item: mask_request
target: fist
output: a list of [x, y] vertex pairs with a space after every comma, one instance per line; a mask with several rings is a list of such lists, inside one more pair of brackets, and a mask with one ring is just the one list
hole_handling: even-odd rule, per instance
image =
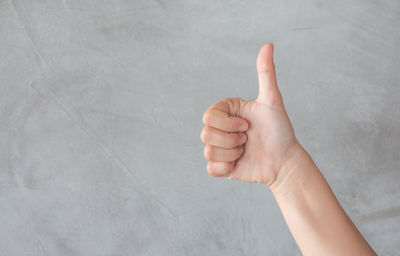
[[257, 68], [259, 84], [259, 93], [257, 99], [248, 101], [238, 98], [226, 98], [216, 103], [206, 110], [203, 116], [204, 127], [200, 137], [205, 144], [204, 155], [208, 161], [207, 170], [210, 175], [217, 177], [224, 177], [250, 182], [263, 183], [270, 186], [274, 183], [282, 167], [289, 158], [300, 148], [284, 106], [282, 98], [277, 83], [273, 58], [273, 44], [266, 44], [261, 49], [257, 58]]

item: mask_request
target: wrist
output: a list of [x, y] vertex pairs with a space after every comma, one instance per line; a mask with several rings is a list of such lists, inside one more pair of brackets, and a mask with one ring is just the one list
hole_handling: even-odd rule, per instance
[[317, 167], [315, 165], [313, 161], [309, 155], [303, 147], [297, 141], [291, 153], [285, 162], [281, 166], [281, 167], [277, 173], [275, 180], [269, 187], [275, 196], [281, 196], [289, 194], [305, 184], [312, 174]]

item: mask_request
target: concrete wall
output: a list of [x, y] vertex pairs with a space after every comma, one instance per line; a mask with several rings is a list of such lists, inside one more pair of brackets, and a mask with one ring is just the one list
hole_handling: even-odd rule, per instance
[[338, 1], [252, 1], [78, 0], [0, 0], [0, 255], [300, 255], [270, 192], [265, 186], [213, 178], [206, 173], [199, 134], [202, 128], [201, 115], [209, 105], [224, 97], [254, 98], [258, 92], [254, 58], [263, 43], [272, 41], [276, 48], [275, 57], [280, 87], [299, 139], [315, 159], [346, 210], [375, 249], [382, 255], [398, 255], [400, 226], [400, 50], [400, 1], [379, 1], [366, 0]]

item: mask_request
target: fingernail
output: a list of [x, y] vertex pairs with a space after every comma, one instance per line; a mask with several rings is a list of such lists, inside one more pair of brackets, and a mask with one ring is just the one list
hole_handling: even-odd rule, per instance
[[240, 138], [240, 144], [243, 144], [246, 140], [246, 135], [242, 134]]
[[246, 131], [247, 129], [247, 124], [246, 123], [242, 123], [239, 127], [239, 130], [242, 131]]

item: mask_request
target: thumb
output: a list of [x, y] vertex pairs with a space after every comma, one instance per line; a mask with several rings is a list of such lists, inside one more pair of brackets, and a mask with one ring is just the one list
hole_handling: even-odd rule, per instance
[[280, 94], [276, 78], [275, 68], [273, 60], [273, 55], [274, 47], [272, 43], [264, 45], [259, 52], [257, 59], [257, 68], [259, 84], [259, 95], [258, 93], [257, 101], [264, 103], [267, 103], [274, 106], [283, 107], [283, 104], [281, 94]]

